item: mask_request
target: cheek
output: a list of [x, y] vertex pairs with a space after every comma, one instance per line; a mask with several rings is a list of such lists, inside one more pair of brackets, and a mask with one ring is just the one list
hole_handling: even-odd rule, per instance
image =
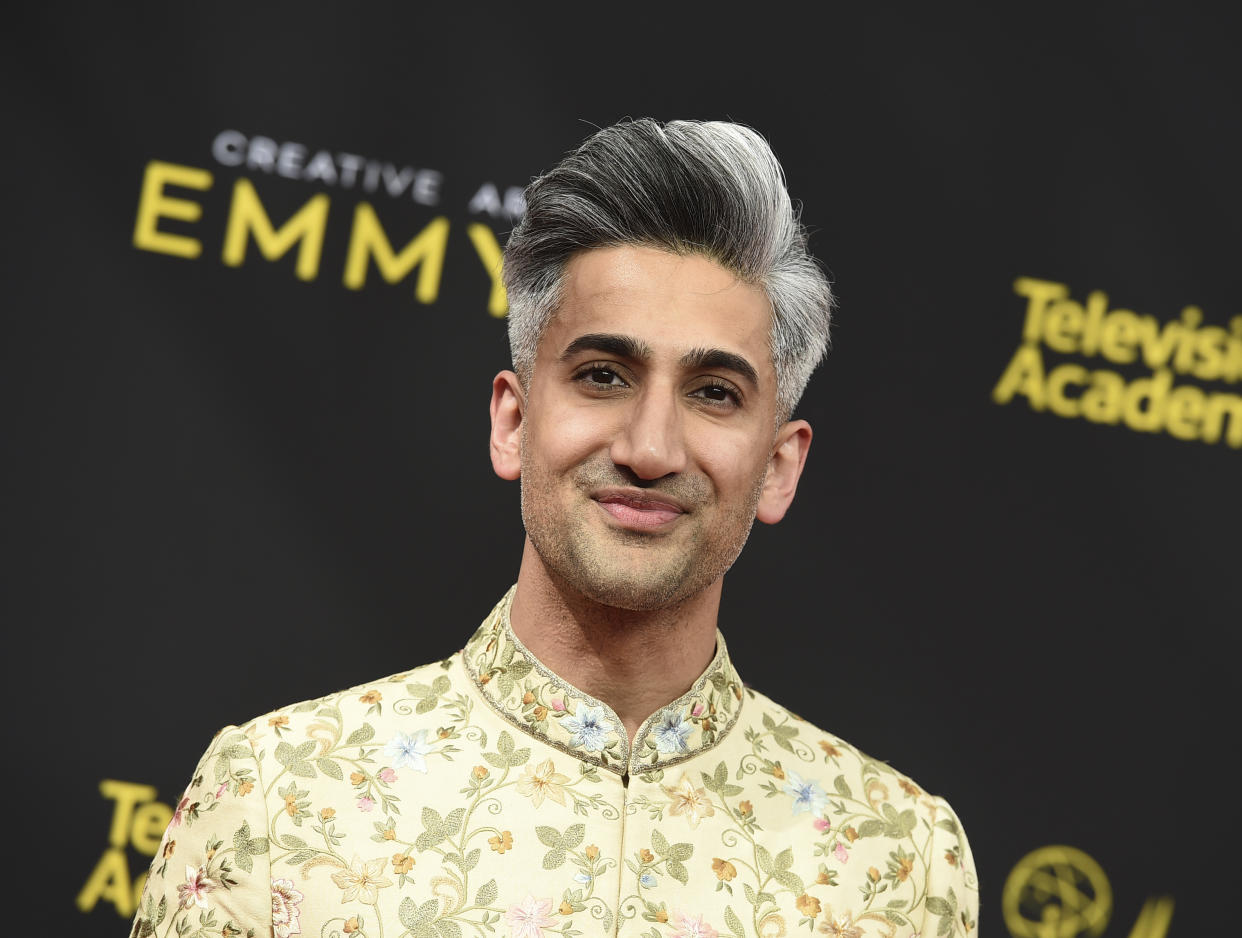
[[693, 442], [698, 464], [701, 469], [715, 481], [716, 488], [723, 493], [749, 493], [756, 483], [756, 479], [766, 472], [768, 452], [756, 449], [753, 436], [748, 434], [704, 434]]
[[601, 415], [592, 408], [561, 407], [542, 410], [538, 420], [527, 422], [527, 441], [528, 455], [543, 465], [566, 467], [576, 465], [594, 453], [609, 448], [612, 437], [610, 428], [600, 419]]

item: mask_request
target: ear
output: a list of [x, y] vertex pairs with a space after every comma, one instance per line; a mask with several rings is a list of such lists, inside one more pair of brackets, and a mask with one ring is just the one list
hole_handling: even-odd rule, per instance
[[491, 425], [490, 444], [491, 459], [494, 471], [500, 478], [511, 481], [519, 479], [521, 473], [520, 444], [525, 401], [519, 379], [513, 371], [502, 371], [494, 378], [490, 406]]
[[764, 523], [775, 524], [783, 518], [794, 497], [798, 481], [804, 467], [812, 437], [811, 427], [804, 419], [787, 422], [778, 433], [761, 494], [756, 519]]

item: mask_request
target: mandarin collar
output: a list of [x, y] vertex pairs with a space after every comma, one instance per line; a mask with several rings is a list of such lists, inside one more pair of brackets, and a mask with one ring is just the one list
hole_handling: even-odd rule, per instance
[[717, 745], [735, 724], [742, 708], [743, 685], [731, 662], [723, 636], [718, 631], [715, 658], [686, 693], [649, 716], [638, 729], [632, 751], [623, 723], [608, 705], [577, 688], [551, 671], [530, 652], [512, 631], [509, 615], [516, 585], [509, 590], [470, 639], [462, 653], [464, 665], [483, 697], [497, 713], [520, 730], [585, 762], [592, 763], [620, 775], [648, 773], [675, 765]]

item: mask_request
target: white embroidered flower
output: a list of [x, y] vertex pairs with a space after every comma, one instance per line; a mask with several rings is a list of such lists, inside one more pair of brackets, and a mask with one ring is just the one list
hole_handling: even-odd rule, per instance
[[512, 938], [543, 938], [543, 928], [553, 925], [554, 921], [551, 917], [553, 903], [551, 898], [537, 899], [529, 895], [521, 903], [510, 906], [505, 917], [512, 930]]
[[606, 716], [602, 707], [580, 706], [574, 715], [564, 718], [563, 724], [573, 735], [571, 741], [572, 745], [579, 746], [591, 752], [603, 750], [608, 734], [614, 729]]
[[682, 715], [678, 711], [670, 709], [663, 712], [652, 730], [652, 736], [660, 753], [685, 753], [689, 751], [688, 740], [693, 731], [693, 724], [683, 719]]
[[398, 733], [385, 745], [384, 754], [392, 760], [392, 768], [396, 769], [407, 766], [419, 772], [427, 773], [427, 766], [425, 756], [431, 753], [432, 749], [427, 740], [427, 730], [423, 729], [413, 735]]
[[285, 879], [275, 879], [271, 883], [272, 919], [273, 932], [276, 938], [291, 938], [291, 936], [301, 934], [300, 923], [300, 905], [304, 898], [303, 894], [295, 889], [292, 881]]
[[331, 878], [337, 886], [343, 890], [341, 903], [351, 902], [356, 899], [365, 904], [375, 905], [379, 888], [390, 886], [391, 882], [388, 878], [380, 875], [386, 863], [386, 858], [380, 857], [364, 862], [355, 854], [351, 862], [350, 870], [342, 870], [332, 874]]

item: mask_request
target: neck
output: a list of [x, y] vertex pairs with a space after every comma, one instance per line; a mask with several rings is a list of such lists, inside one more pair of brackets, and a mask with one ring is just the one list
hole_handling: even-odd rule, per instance
[[686, 693], [710, 663], [715, 653], [721, 580], [674, 606], [648, 611], [632, 611], [599, 604], [581, 595], [551, 573], [527, 538], [509, 620], [515, 635], [542, 663], [574, 686], [609, 705], [622, 721], [632, 742], [646, 717]]

